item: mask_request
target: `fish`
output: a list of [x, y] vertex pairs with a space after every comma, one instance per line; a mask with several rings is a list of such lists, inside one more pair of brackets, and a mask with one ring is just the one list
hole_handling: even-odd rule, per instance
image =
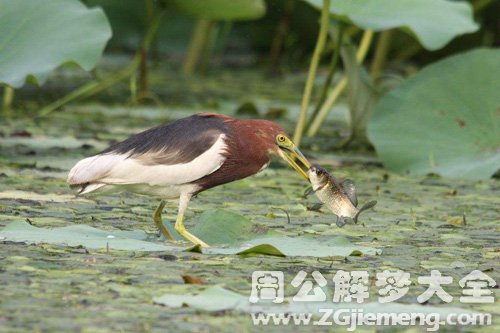
[[360, 213], [373, 207], [377, 204], [376, 200], [370, 201], [364, 204], [361, 208], [357, 208], [358, 204], [355, 187], [352, 181], [347, 179], [341, 182], [330, 174], [323, 168], [313, 164], [308, 170], [307, 174], [312, 186], [312, 190], [321, 202], [331, 210], [337, 217], [336, 223], [338, 227], [342, 227], [349, 222], [357, 223]]

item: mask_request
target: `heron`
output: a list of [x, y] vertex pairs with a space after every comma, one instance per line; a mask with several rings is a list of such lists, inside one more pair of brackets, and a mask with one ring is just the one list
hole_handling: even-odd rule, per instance
[[160, 198], [161, 200], [153, 215], [154, 222], [165, 238], [169, 240], [174, 239], [163, 223], [161, 215], [168, 200], [178, 199], [178, 210], [174, 228], [179, 234], [192, 243], [207, 247], [205, 242], [189, 232], [184, 225], [184, 214], [192, 197], [210, 188], [254, 175], [268, 166], [273, 155], [280, 156], [301, 175], [308, 181], [307, 171], [311, 165], [279, 124], [268, 120], [254, 119], [240, 119], [216, 113], [199, 113], [151, 128], [131, 136], [123, 141], [113, 144], [101, 152], [78, 161], [69, 172], [67, 181], [72, 188], [77, 188], [80, 196], [105, 188], [120, 187], [128, 191]]

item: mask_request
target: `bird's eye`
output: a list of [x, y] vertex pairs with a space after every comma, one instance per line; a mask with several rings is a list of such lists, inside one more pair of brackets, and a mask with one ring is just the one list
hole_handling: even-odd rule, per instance
[[277, 140], [282, 143], [286, 141], [286, 139], [284, 135], [278, 135]]

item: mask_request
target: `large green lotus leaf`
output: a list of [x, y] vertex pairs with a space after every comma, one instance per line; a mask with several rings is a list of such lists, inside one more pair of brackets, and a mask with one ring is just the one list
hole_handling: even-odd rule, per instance
[[226, 20], [230, 21], [239, 20], [248, 20], [257, 19], [263, 16], [266, 12], [266, 6], [264, 0], [205, 0], [201, 1], [197, 0], [171, 0], [170, 3], [172, 3], [175, 8], [185, 13], [196, 17], [214, 20]]
[[499, 91], [500, 65], [500, 50], [479, 49], [450, 57], [425, 68], [382, 98], [375, 108], [373, 116], [368, 128], [369, 137], [387, 168], [395, 171], [416, 174], [437, 173], [443, 176], [471, 179], [488, 179], [500, 168], [500, 95]]
[[98, 62], [105, 46], [111, 35], [111, 28], [103, 11], [99, 8], [88, 9], [79, 0], [53, 0], [49, 1], [31, 0], [0, 0], [0, 83], [5, 83], [13, 87], [21, 87], [27, 79], [40, 83], [44, 82], [48, 73], [57, 67], [65, 63], [75, 63], [87, 70], [92, 69]]
[[257, 237], [263, 234], [267, 234], [267, 229], [256, 225], [243, 216], [229, 211], [218, 209], [220, 210], [210, 210], [203, 213], [196, 224], [191, 230], [193, 234], [201, 238], [209, 244], [216, 245], [234, 245]]
[[[193, 228], [193, 230], [198, 230], [197, 236], [209, 243], [212, 247], [203, 250], [198, 247], [189, 247], [189, 243], [181, 243], [157, 242], [153, 241], [146, 233], [139, 231], [100, 230], [86, 225], [75, 225], [51, 229], [35, 227], [25, 222], [13, 221], [0, 231], [0, 239], [15, 242], [23, 242], [31, 244], [47, 243], [66, 246], [82, 246], [92, 249], [106, 249], [142, 251], [196, 251], [208, 254], [242, 255], [244, 256], [255, 255], [328, 257], [358, 255], [364, 254], [371, 255], [378, 254], [382, 251], [372, 248], [353, 244], [344, 237], [335, 237], [322, 240], [304, 237], [290, 237], [273, 233], [263, 236], [251, 229], [248, 220], [236, 214], [222, 211], [206, 212], [205, 217], [199, 220], [201, 227]], [[234, 216], [233, 226], [226, 228], [230, 235], [223, 235], [225, 227], [232, 222], [227, 218], [232, 215]], [[233, 236], [238, 239], [235, 241], [227, 238]], [[216, 226], [217, 220], [223, 227]], [[210, 227], [214, 227], [214, 231], [210, 231]], [[223, 245], [230, 243], [229, 247]], [[219, 221], [218, 217], [223, 217]], [[239, 231], [240, 235], [235, 235]]]
[[[424, 314], [437, 313], [443, 316], [453, 313], [472, 313], [468, 310], [449, 306], [433, 306], [417, 304], [405, 304], [393, 302], [387, 303], [370, 302], [368, 301], [360, 304], [352, 303], [333, 303], [330, 298], [323, 302], [294, 302], [291, 297], [287, 297], [282, 304], [267, 303], [262, 301], [253, 304], [249, 302], [250, 290], [246, 296], [226, 289], [220, 286], [211, 286], [205, 289], [192, 288], [197, 290], [191, 294], [165, 294], [161, 296], [152, 298], [155, 303], [172, 308], [179, 308], [187, 306], [202, 311], [213, 312], [227, 310], [234, 310], [246, 313], [312, 313], [316, 319], [324, 314], [320, 309], [345, 310], [357, 309], [361, 313], [389, 313], [393, 314], [414, 313], [420, 313]], [[285, 289], [293, 287], [285, 285]], [[324, 277], [328, 280], [328, 276]]]
[[[395, 28], [409, 29], [426, 49], [431, 50], [440, 49], [456, 36], [476, 31], [479, 27], [473, 20], [473, 11], [469, 3], [462, 1], [432, 0], [355, 0], [333, 0], [330, 9], [331, 13], [351, 21], [356, 25], [364, 29], [379, 31]], [[318, 8], [322, 7], [323, 0], [304, 0]]]
[[290, 237], [282, 235], [275, 235], [258, 238], [248, 242], [248, 248], [237, 252], [238, 254], [243, 255], [263, 254], [281, 256], [299, 256], [322, 257], [347, 256], [358, 256], [363, 254], [370, 255], [376, 255], [381, 253], [381, 250], [369, 247], [361, 246], [353, 244], [346, 238], [341, 236], [337, 236], [327, 239], [319, 239], [306, 236], [294, 237]]
[[301, 256], [324, 257], [359, 255], [363, 254], [374, 255], [381, 253], [378, 249], [352, 244], [348, 239], [339, 236], [323, 240], [307, 237], [309, 236], [290, 237], [268, 230], [264, 227], [253, 223], [241, 215], [223, 210], [205, 211], [191, 231], [213, 247], [201, 250], [205, 253], [218, 254], [260, 255], [287, 256]]
[[31, 244], [47, 243], [51, 244], [71, 246], [83, 246], [90, 249], [106, 249], [144, 251], [180, 251], [184, 248], [146, 241], [148, 235], [140, 231], [127, 231], [115, 230], [111, 231], [101, 230], [85, 225], [74, 225], [52, 229], [35, 227], [25, 222], [16, 221], [9, 224], [0, 231], [0, 240], [6, 240], [14, 242], [23, 242]]

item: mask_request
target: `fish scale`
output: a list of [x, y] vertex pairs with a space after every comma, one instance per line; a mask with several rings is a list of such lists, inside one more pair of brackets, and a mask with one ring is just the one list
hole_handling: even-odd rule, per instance
[[313, 190], [320, 201], [326, 206], [337, 216], [337, 220], [336, 224], [340, 227], [344, 226], [348, 221], [353, 220], [356, 224], [360, 214], [360, 213], [375, 206], [377, 201], [371, 201], [365, 204], [359, 209], [357, 207], [357, 199], [354, 184], [349, 180], [345, 180], [344, 182], [340, 182], [323, 168], [315, 165], [312, 165], [308, 172], [308, 177], [311, 182]]

